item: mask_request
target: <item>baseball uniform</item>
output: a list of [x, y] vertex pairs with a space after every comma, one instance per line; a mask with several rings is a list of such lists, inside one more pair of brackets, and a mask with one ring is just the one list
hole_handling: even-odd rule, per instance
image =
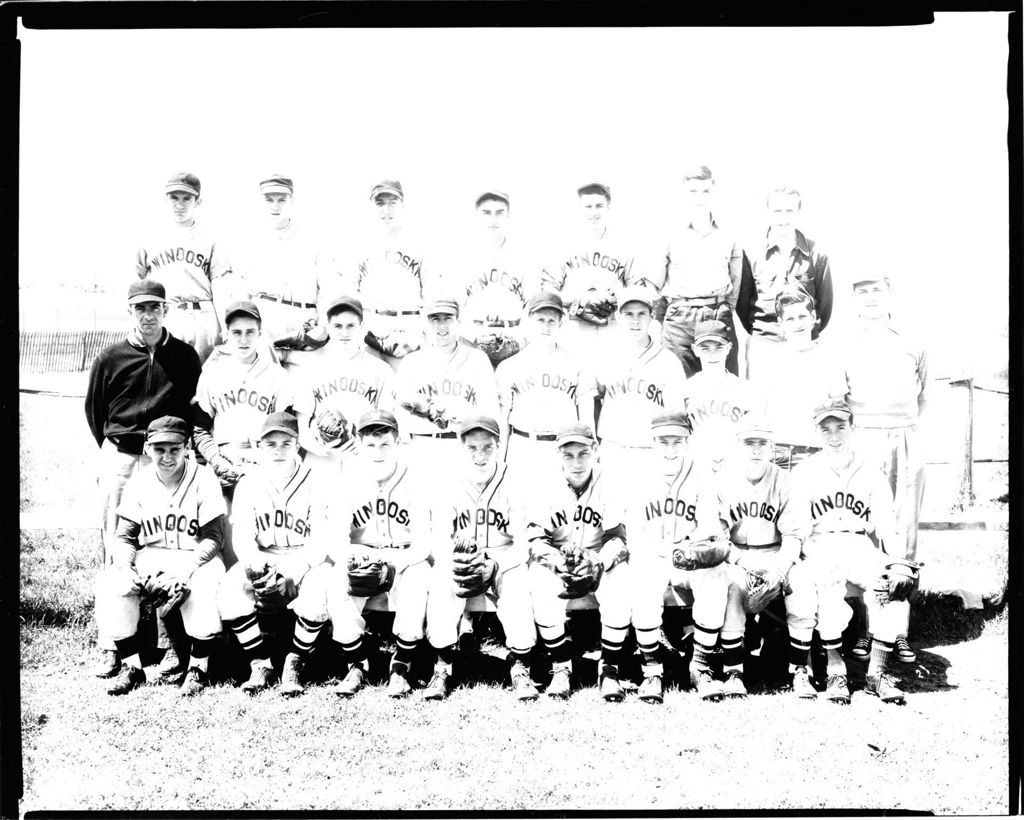
[[683, 385], [685, 408], [693, 429], [689, 445], [694, 458], [705, 460], [717, 471], [721, 463], [735, 453], [737, 426], [744, 415], [750, 412], [764, 412], [764, 399], [751, 384], [726, 371], [718, 372], [701, 370], [687, 379]]

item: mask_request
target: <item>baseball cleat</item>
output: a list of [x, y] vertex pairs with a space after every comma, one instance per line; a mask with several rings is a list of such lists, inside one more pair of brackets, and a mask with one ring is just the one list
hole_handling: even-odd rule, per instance
[[281, 684], [278, 692], [288, 697], [300, 695], [306, 690], [300, 679], [304, 666], [304, 660], [298, 653], [291, 652], [286, 655], [282, 669]]
[[343, 697], [352, 697], [364, 686], [366, 673], [362, 667], [358, 665], [353, 665], [349, 670], [345, 677], [336, 689], [336, 695]]
[[390, 677], [386, 693], [388, 697], [395, 698], [403, 698], [411, 693], [412, 688], [407, 679], [401, 672], [396, 671], [392, 671]]
[[448, 672], [442, 669], [435, 669], [432, 677], [424, 691], [423, 696], [425, 700], [442, 700], [447, 696], [449, 685], [449, 676]]
[[118, 674], [122, 667], [120, 658], [116, 650], [101, 650], [101, 655], [99, 660], [93, 670], [93, 674], [97, 677], [102, 678], [111, 678]]
[[740, 671], [729, 671], [726, 676], [721, 688], [722, 695], [727, 698], [742, 698], [747, 697], [748, 692], [743, 681]]
[[252, 695], [269, 688], [272, 682], [274, 675], [273, 670], [270, 666], [258, 665], [252, 665], [249, 679], [242, 684], [241, 688], [243, 692]]
[[555, 668], [552, 674], [552, 678], [546, 689], [546, 693], [549, 697], [564, 699], [569, 697], [571, 692], [569, 669]]
[[898, 636], [894, 644], [894, 654], [897, 659], [904, 663], [914, 663], [917, 658], [915, 650], [910, 646], [906, 636]]
[[539, 697], [539, 693], [531, 678], [529, 673], [525, 666], [520, 662], [516, 662], [512, 667], [511, 671], [512, 689], [517, 700], [524, 701], [530, 701], [535, 700]]
[[722, 699], [724, 693], [721, 687], [714, 679], [710, 670], [705, 668], [701, 668], [691, 670], [690, 675], [691, 684], [701, 699], [711, 701], [717, 701]]
[[884, 673], [878, 676], [868, 676], [866, 679], [865, 692], [869, 694], [880, 698], [883, 702], [888, 703], [905, 704], [905, 698], [904, 693], [896, 687], [891, 677], [888, 674]]
[[174, 648], [170, 647], [165, 652], [163, 657], [155, 670], [155, 675], [157, 682], [170, 682], [182, 675], [186, 670], [188, 660], [188, 656], [180, 656]]
[[618, 677], [617, 669], [609, 668], [605, 668], [600, 677], [600, 692], [603, 699], [609, 702], [619, 702], [623, 701], [625, 694], [624, 688]]
[[849, 704], [851, 699], [846, 675], [829, 675], [825, 692], [825, 697], [830, 701], [840, 704]]
[[852, 657], [862, 660], [869, 658], [871, 645], [871, 639], [865, 636], [858, 638], [853, 647], [851, 648], [850, 653]]
[[187, 671], [181, 685], [179, 694], [184, 697], [191, 697], [197, 695], [208, 686], [208, 682], [207, 673], [196, 667], [190, 667]]
[[798, 667], [793, 674], [792, 687], [792, 691], [797, 698], [806, 699], [817, 699], [817, 692], [810, 680], [809, 673], [807, 667]]
[[140, 668], [127, 665], [123, 665], [107, 689], [107, 693], [111, 695], [123, 695], [141, 686], [146, 683], [146, 676], [144, 671]]
[[662, 704], [664, 698], [662, 677], [659, 675], [653, 675], [645, 677], [638, 691], [638, 696], [640, 700], [648, 703]]

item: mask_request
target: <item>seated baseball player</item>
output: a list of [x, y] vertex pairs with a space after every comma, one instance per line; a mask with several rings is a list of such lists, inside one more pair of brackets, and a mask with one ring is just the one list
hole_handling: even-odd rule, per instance
[[431, 681], [423, 693], [426, 700], [441, 700], [448, 694], [458, 638], [458, 627], [469, 600], [482, 595], [496, 603], [497, 615], [503, 629], [511, 663], [510, 676], [515, 697], [520, 700], [534, 700], [539, 696], [526, 665], [537, 639], [527, 565], [528, 554], [519, 515], [509, 491], [505, 465], [500, 464], [500, 442], [498, 422], [491, 417], [479, 416], [465, 419], [459, 428], [464, 464], [460, 478], [440, 488], [432, 505], [434, 557], [427, 608], [427, 638], [438, 655]]
[[386, 592], [390, 610], [394, 612], [393, 634], [398, 645], [391, 662], [387, 695], [397, 699], [410, 694], [409, 669], [419, 641], [424, 637], [429, 569], [429, 513], [424, 505], [425, 487], [403, 455], [396, 418], [387, 411], [373, 410], [363, 415], [356, 424], [357, 456], [344, 476], [332, 513], [332, 532], [340, 534], [341, 544], [330, 549], [335, 564], [327, 594], [328, 613], [333, 627], [333, 636], [350, 668], [336, 691], [339, 696], [350, 697], [363, 687], [369, 669], [363, 612], [369, 599]]
[[537, 628], [552, 661], [553, 675], [546, 694], [562, 699], [570, 696], [570, 678], [573, 648], [565, 629], [568, 600], [582, 597], [592, 592], [597, 596], [601, 619], [601, 660], [599, 672], [601, 694], [606, 701], [621, 701], [625, 694], [618, 677], [630, 616], [628, 555], [621, 489], [613, 486], [607, 473], [596, 465], [597, 442], [592, 428], [579, 422], [560, 429], [556, 442], [561, 462], [561, 478], [550, 487], [544, 482], [527, 509], [526, 533], [530, 549], [530, 585]]
[[222, 631], [216, 600], [217, 588], [226, 571], [220, 555], [225, 509], [219, 482], [212, 470], [186, 457], [192, 427], [179, 417], [164, 416], [148, 424], [145, 449], [152, 462], [127, 479], [118, 509], [118, 522], [113, 562], [100, 573], [95, 584], [95, 613], [99, 629], [113, 638], [122, 661], [121, 669], [107, 690], [110, 695], [123, 695], [147, 682], [141, 663], [138, 629], [141, 598], [151, 598], [166, 616], [173, 607], [179, 606], [186, 634], [191, 638], [191, 652], [179, 692], [187, 697], [199, 693], [207, 684], [208, 658]]
[[648, 424], [655, 445], [649, 469], [635, 476], [636, 488], [627, 501], [627, 527], [630, 537], [630, 570], [633, 577], [632, 620], [642, 657], [643, 680], [637, 696], [650, 703], [663, 702], [663, 669], [659, 654], [665, 586], [691, 590], [694, 645], [689, 678], [703, 700], [720, 700], [724, 691], [712, 675], [709, 663], [724, 623], [730, 575], [724, 561], [730, 552], [708, 468], [702, 468], [688, 456], [687, 442], [692, 430], [688, 419], [683, 412], [668, 412], [655, 416]]
[[261, 463], [247, 470], [237, 485], [231, 519], [238, 562], [228, 571], [219, 589], [218, 606], [223, 623], [234, 633], [252, 669], [249, 679], [242, 684], [243, 691], [253, 695], [269, 687], [275, 677], [267, 645], [262, 636], [258, 615], [291, 609], [296, 615], [293, 647], [284, 660], [280, 690], [283, 695], [296, 695], [305, 690], [300, 680], [306, 659], [326, 619], [326, 586], [331, 565], [325, 563], [329, 490], [334, 489], [298, 457], [298, 420], [287, 412], [276, 412], [266, 417], [258, 432], [257, 453]]
[[371, 409], [392, 409], [394, 371], [380, 359], [369, 352], [364, 343], [363, 307], [359, 299], [341, 294], [330, 301], [325, 312], [330, 340], [314, 360], [305, 365], [301, 373], [295, 374], [293, 382], [294, 408], [300, 427], [300, 443], [307, 452], [306, 458], [340, 471], [342, 463], [354, 452], [353, 423]]
[[[204, 364], [193, 402], [197, 405], [194, 418], [193, 442], [196, 450], [214, 470], [220, 480], [229, 516], [234, 489], [240, 477], [258, 462], [254, 444], [258, 441], [261, 426], [267, 415], [288, 406], [291, 400], [288, 380], [283, 368], [272, 359], [265, 347], [261, 348], [261, 312], [253, 302], [241, 301], [230, 305], [225, 312], [224, 323], [227, 340], [222, 347], [228, 355], [213, 356]], [[222, 552], [226, 567], [230, 569], [237, 559], [232, 545], [232, 529], [227, 527]]]
[[[847, 582], [863, 590], [869, 628], [874, 636], [864, 691], [886, 702], [904, 703], [904, 696], [886, 671], [896, 637], [906, 621], [909, 602], [917, 590], [919, 574], [917, 564], [901, 557], [891, 490], [877, 465], [864, 459], [853, 447], [854, 419], [849, 403], [839, 398], [819, 406], [814, 415], [824, 450], [809, 457], [792, 472], [790, 504], [798, 515], [798, 533], [802, 540], [803, 561], [790, 571], [791, 584], [799, 567], [817, 591], [817, 628], [827, 655], [827, 699], [840, 703], [850, 703], [846, 663], [841, 653], [841, 637], [853, 614], [846, 600]], [[880, 551], [869, 537], [872, 532], [882, 546]], [[894, 555], [886, 554], [893, 544], [898, 545]]]
[[732, 547], [728, 558], [731, 575], [728, 606], [721, 636], [725, 696], [743, 697], [747, 692], [742, 679], [746, 614], [758, 614], [777, 598], [784, 595], [791, 650], [790, 670], [795, 695], [801, 698], [816, 697], [816, 692], [810, 682], [807, 661], [811, 638], [815, 624], [815, 598], [804, 574], [791, 571], [800, 559], [801, 540], [795, 531], [797, 517], [790, 504], [788, 474], [772, 463], [774, 433], [764, 416], [749, 414], [741, 419], [737, 436], [743, 447], [744, 462], [726, 466], [718, 475], [718, 498], [722, 516], [727, 522]]

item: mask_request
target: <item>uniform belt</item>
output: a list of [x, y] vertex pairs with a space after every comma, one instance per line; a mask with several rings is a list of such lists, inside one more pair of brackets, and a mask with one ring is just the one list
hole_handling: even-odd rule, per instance
[[482, 320], [474, 319], [472, 323], [479, 325], [489, 327], [515, 327], [519, 325], [520, 321], [519, 319], [505, 320]]
[[557, 436], [556, 434], [548, 434], [544, 433], [540, 434], [536, 434], [527, 432], [510, 425], [510, 431], [517, 435], [539, 441], [552, 441], [556, 440]]
[[253, 294], [253, 296], [266, 300], [276, 302], [283, 304], [302, 308], [313, 309], [317, 307], [315, 303], [298, 302], [283, 298], [282, 296], [270, 294], [263, 292]]
[[854, 534], [867, 535], [867, 531], [861, 529], [856, 530], [838, 530], [823, 532], [819, 534], [823, 536], [831, 534]]
[[782, 542], [775, 542], [775, 543], [763, 545], [750, 545], [734, 543], [737, 548], [743, 550], [760, 550], [780, 548]]
[[435, 433], [411, 433], [411, 437], [426, 437], [442, 439], [453, 439], [457, 437], [457, 432], [453, 431], [439, 431]]
[[716, 306], [721, 304], [725, 304], [726, 300], [720, 296], [694, 297], [687, 297], [683, 296], [672, 299], [673, 303], [682, 303], [693, 306]]
[[807, 446], [803, 445], [776, 444], [776, 449], [792, 455], [813, 454], [820, 451], [820, 447]]
[[203, 304], [209, 305], [212, 309], [212, 300], [207, 300], [183, 300], [175, 303], [175, 308], [183, 310], [204, 310]]
[[391, 317], [400, 316], [419, 316], [422, 312], [419, 310], [413, 310], [399, 311], [387, 309], [373, 309], [373, 312], [378, 315], [393, 316]]

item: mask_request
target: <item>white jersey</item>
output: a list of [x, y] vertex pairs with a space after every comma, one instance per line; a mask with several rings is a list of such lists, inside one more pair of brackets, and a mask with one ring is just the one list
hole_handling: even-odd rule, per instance
[[783, 536], [797, 536], [796, 521], [789, 503], [790, 493], [788, 474], [769, 462], [764, 473], [758, 481], [751, 481], [738, 466], [731, 469], [722, 470], [718, 475], [717, 487], [721, 516], [728, 526], [730, 540], [736, 545], [749, 548], [776, 548], [781, 546]]
[[[498, 400], [495, 373], [486, 355], [481, 351], [460, 343], [451, 354], [430, 346], [407, 355], [400, 362], [395, 380], [395, 392], [398, 399], [416, 394], [443, 409], [451, 430], [454, 424], [470, 415], [484, 414], [492, 417], [498, 415]], [[397, 404], [394, 412], [403, 436], [415, 433], [436, 433], [440, 429], [428, 420], [410, 413]]]
[[159, 478], [155, 465], [149, 465], [131, 476], [125, 485], [118, 510], [119, 516], [140, 526], [138, 544], [140, 548], [153, 547], [168, 549], [193, 551], [197, 549], [200, 529], [226, 513], [226, 509], [220, 484], [212, 469], [199, 465], [191, 459], [186, 459], [182, 478], [175, 487], [166, 487]]
[[570, 547], [582, 549], [600, 549], [607, 539], [606, 533], [621, 527], [624, 523], [625, 511], [622, 489], [613, 485], [603, 470], [596, 466], [588, 482], [578, 494], [562, 476], [557, 482], [545, 484], [542, 492], [538, 492], [527, 506], [526, 519], [526, 534], [533, 555], [537, 555]]
[[136, 258], [136, 273], [141, 278], [152, 277], [165, 286], [168, 302], [212, 300], [212, 282], [231, 273], [233, 269], [225, 257], [222, 247], [214, 239], [210, 232], [196, 220], [190, 228], [170, 223], [147, 238], [138, 250]]
[[367, 320], [376, 309], [396, 311], [418, 311], [422, 306], [427, 273], [424, 267], [423, 250], [419, 242], [404, 229], [395, 236], [389, 236], [379, 233], [360, 252], [354, 264], [354, 270], [346, 275], [346, 287], [354, 294], [358, 294], [366, 311]]
[[468, 333], [472, 333], [472, 326], [496, 322], [518, 323], [522, 321], [527, 295], [525, 287], [530, 281], [532, 268], [523, 253], [507, 238], [500, 248], [480, 243], [469, 250], [467, 257], [455, 263], [453, 278], [443, 286], [451, 290], [462, 304], [460, 318]]
[[610, 291], [618, 296], [625, 286], [643, 280], [644, 276], [633, 271], [635, 261], [634, 250], [635, 243], [627, 240], [618, 232], [606, 227], [602, 237], [595, 237], [589, 229], [580, 232], [572, 244], [545, 266], [541, 272], [541, 288], [558, 292], [566, 304], [577, 301], [581, 294], [589, 290]]
[[708, 371], [699, 371], [686, 380], [683, 389], [685, 408], [693, 429], [690, 443], [691, 451], [696, 457], [707, 457], [718, 462], [734, 452], [737, 446], [736, 437], [739, 421], [750, 411], [764, 412], [764, 400], [749, 383], [728, 372], [719, 374]]
[[685, 372], [679, 358], [652, 340], [641, 350], [631, 347], [622, 347], [610, 354], [607, 362], [598, 363], [594, 374], [581, 392], [581, 401], [594, 395], [601, 395], [602, 403], [597, 432], [599, 437], [622, 445], [647, 447], [651, 442], [650, 422], [655, 415], [666, 411], [681, 410], [684, 405], [683, 385], [686, 380]]
[[500, 419], [504, 419], [516, 429], [533, 434], [554, 434], [561, 428], [578, 420], [579, 415], [577, 401], [583, 377], [580, 363], [560, 345], [549, 351], [530, 343], [516, 355], [500, 363], [496, 370], [500, 407]]

